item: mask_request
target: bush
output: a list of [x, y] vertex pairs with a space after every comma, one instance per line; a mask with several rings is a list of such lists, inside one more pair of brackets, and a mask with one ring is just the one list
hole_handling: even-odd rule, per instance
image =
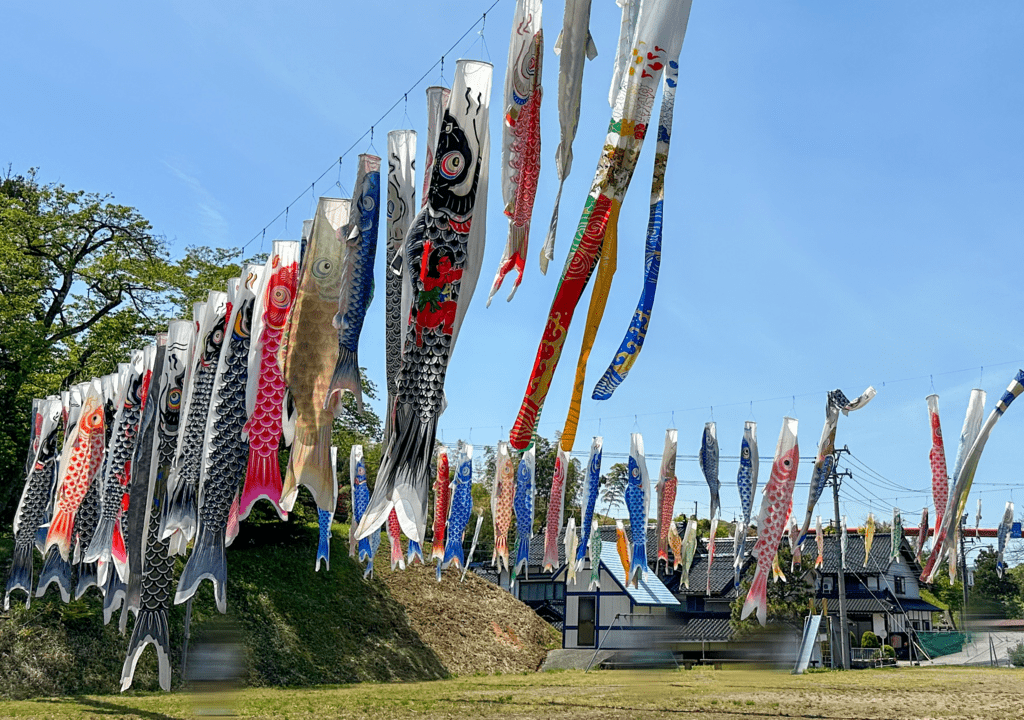
[[1020, 642], [1008, 652], [1011, 665], [1018, 667], [1024, 667], [1024, 642]]
[[853, 631], [849, 631], [849, 646], [852, 648], [857, 648], [861, 647], [860, 643], [856, 635]]
[[896, 655], [895, 650], [892, 645], [881, 645], [880, 649], [873, 653], [872, 657], [875, 659], [883, 658], [895, 659]]
[[876, 634], [869, 630], [864, 632], [861, 641], [860, 646], [863, 648], [878, 648], [881, 646], [881, 642], [879, 638]]

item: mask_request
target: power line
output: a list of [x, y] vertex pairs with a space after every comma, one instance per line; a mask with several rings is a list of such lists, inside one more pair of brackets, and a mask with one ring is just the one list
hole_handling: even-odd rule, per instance
[[443, 69], [445, 59], [481, 22], [485, 26], [487, 14], [502, 0], [494, 0], [481, 17], [474, 22], [401, 96], [360, 136], [306, 188], [258, 232], [241, 247], [242, 251], [260, 237], [265, 237], [266, 230], [282, 217], [287, 215], [291, 206], [298, 202], [308, 192], [312, 192], [319, 181], [337, 166], [339, 171], [345, 157], [368, 135], [372, 138], [375, 127], [381, 123], [403, 100], [407, 100], [409, 93], [416, 89], [438, 65]]

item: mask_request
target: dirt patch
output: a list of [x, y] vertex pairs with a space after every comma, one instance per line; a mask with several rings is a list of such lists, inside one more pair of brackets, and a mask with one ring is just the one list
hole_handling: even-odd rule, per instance
[[464, 583], [454, 569], [445, 571], [439, 583], [433, 568], [418, 564], [405, 570], [391, 571], [383, 554], [375, 574], [387, 587], [394, 599], [405, 607], [410, 624], [425, 644], [432, 649], [451, 673], [458, 675], [531, 672], [537, 670], [545, 659], [548, 649], [560, 646], [560, 635], [554, 628], [506, 591], [468, 572]]

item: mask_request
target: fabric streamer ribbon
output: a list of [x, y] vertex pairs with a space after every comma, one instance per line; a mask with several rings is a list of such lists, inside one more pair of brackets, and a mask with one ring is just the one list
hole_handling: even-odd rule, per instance
[[510, 435], [510, 444], [520, 450], [530, 443], [563, 348], [568, 328], [575, 310], [599, 259], [602, 264], [592, 297], [583, 345], [577, 367], [577, 380], [561, 443], [570, 452], [574, 441], [586, 362], [604, 307], [614, 267], [617, 215], [632, 178], [646, 132], [661, 72], [669, 60], [677, 60], [682, 44], [690, 9], [690, 1], [651, 0], [649, 9], [641, 15], [632, 46], [631, 63], [616, 100], [605, 145], [548, 317], [521, 407]]
[[639, 356], [643, 346], [652, 312], [660, 269], [664, 202], [664, 182], [668, 159], [679, 67], [677, 60], [669, 58], [664, 74], [664, 85], [659, 118], [653, 177], [651, 189], [651, 202], [645, 248], [645, 269], [644, 284], [635, 312], [620, 346], [604, 374], [597, 383], [592, 394], [593, 400], [607, 400], [624, 380]]
[[392, 431], [385, 448], [370, 505], [355, 534], [363, 538], [378, 530], [394, 507], [404, 534], [417, 544], [424, 540], [431, 458], [434, 451], [438, 418], [445, 407], [444, 386], [447, 367], [479, 276], [484, 247], [489, 147], [488, 115], [492, 69], [489, 63], [459, 59], [452, 90], [453, 101], [445, 111], [436, 148], [427, 200], [408, 233], [404, 272], [409, 273], [414, 297], [406, 323], [406, 335], [398, 377]]
[[573, 161], [572, 146], [578, 128], [585, 59], [593, 60], [598, 54], [589, 30], [592, 0], [566, 0], [565, 5], [562, 30], [555, 43], [554, 50], [559, 56], [559, 76], [558, 105], [561, 136], [555, 159], [556, 168], [559, 184], [547, 237], [539, 257], [541, 273], [546, 274], [549, 262], [553, 259], [560, 202], [565, 179], [569, 176]]
[[1012, 403], [1024, 390], [1024, 370], [1019, 370], [981, 428], [969, 451], [961, 464], [958, 456], [958, 470], [941, 530], [936, 540], [935, 549], [929, 559], [929, 567], [925, 569], [929, 582], [933, 579], [939, 563], [932, 563], [932, 558], [940, 559], [947, 554], [952, 558], [955, 554], [955, 546], [953, 542], [953, 529], [959, 526], [959, 520], [964, 510], [982, 452], [995, 425]]
[[488, 306], [509, 272], [516, 270], [517, 278], [507, 299], [511, 301], [521, 283], [525, 267], [531, 221], [540, 169], [541, 134], [540, 123], [540, 108], [542, 97], [543, 32], [541, 28], [542, 0], [517, 0], [513, 18], [504, 93], [505, 109], [502, 140], [502, 191], [505, 215], [509, 218], [509, 236], [487, 299]]

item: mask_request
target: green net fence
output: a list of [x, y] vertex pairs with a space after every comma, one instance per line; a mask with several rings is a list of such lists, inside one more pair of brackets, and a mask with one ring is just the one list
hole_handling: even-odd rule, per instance
[[967, 639], [964, 632], [925, 632], [919, 631], [915, 633], [919, 645], [929, 657], [933, 658], [961, 652]]

